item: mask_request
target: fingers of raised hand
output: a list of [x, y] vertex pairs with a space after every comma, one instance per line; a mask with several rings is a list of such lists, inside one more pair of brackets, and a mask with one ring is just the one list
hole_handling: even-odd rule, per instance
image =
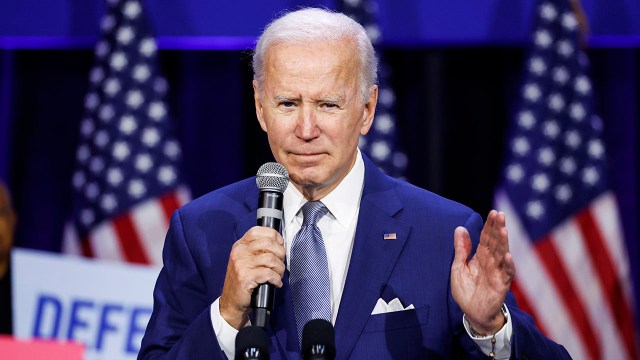
[[482, 230], [480, 238], [480, 248], [492, 255], [500, 257], [509, 252], [508, 239], [508, 233], [507, 233], [505, 217], [504, 213], [492, 210], [489, 214]]
[[466, 263], [471, 252], [472, 245], [469, 233], [464, 227], [460, 226], [455, 229], [454, 234], [454, 246], [455, 250], [454, 265], [461, 266]]

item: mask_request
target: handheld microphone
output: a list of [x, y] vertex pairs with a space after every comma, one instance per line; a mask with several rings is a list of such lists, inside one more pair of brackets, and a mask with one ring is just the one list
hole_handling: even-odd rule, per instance
[[[283, 217], [283, 193], [288, 185], [289, 179], [288, 172], [281, 164], [274, 162], [270, 162], [262, 165], [258, 170], [256, 177], [256, 181], [257, 185], [260, 190], [257, 213], [257, 225], [262, 226], [270, 227], [280, 232], [280, 228]], [[266, 328], [275, 301], [275, 289], [274, 285], [266, 283], [260, 285], [253, 291], [251, 304], [254, 311], [254, 322], [256, 326]]]
[[335, 357], [335, 337], [333, 325], [329, 321], [322, 319], [314, 319], [306, 323], [303, 329], [301, 344], [302, 354], [302, 360], [333, 360]]
[[269, 349], [269, 341], [267, 333], [263, 328], [255, 326], [249, 326], [241, 329], [236, 336], [235, 343], [235, 360], [270, 360]]

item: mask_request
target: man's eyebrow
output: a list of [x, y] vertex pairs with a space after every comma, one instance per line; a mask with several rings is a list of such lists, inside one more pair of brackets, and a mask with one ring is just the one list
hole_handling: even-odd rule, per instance
[[294, 96], [280, 95], [275, 95], [274, 98], [275, 102], [287, 102], [292, 101], [299, 100], [299, 98]]
[[337, 96], [331, 96], [319, 98], [315, 101], [319, 102], [336, 103], [340, 103], [344, 101], [344, 97], [339, 95], [335, 95]]

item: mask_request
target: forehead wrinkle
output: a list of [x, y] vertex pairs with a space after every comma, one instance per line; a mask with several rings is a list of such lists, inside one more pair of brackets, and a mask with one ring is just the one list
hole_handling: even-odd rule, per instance
[[[324, 57], [325, 47], [307, 46], [296, 44], [281, 43], [274, 46], [266, 53], [265, 82], [266, 92], [279, 93], [270, 98], [274, 101], [308, 100], [315, 102], [344, 102], [350, 99], [351, 92], [358, 93], [359, 89], [358, 85], [359, 75], [358, 69], [359, 64], [352, 54], [354, 50], [348, 46], [342, 47], [329, 58], [327, 62], [317, 60]], [[291, 52], [296, 48], [304, 48], [304, 55], [300, 56], [291, 56]], [[329, 42], [330, 45], [346, 45], [341, 43]], [[310, 58], [314, 61], [307, 63], [306, 58]]]

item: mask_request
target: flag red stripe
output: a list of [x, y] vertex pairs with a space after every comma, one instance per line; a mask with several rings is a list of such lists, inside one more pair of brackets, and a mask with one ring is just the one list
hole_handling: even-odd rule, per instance
[[575, 325], [578, 330], [584, 346], [588, 351], [592, 359], [599, 359], [601, 354], [599, 340], [596, 336], [583, 305], [568, 276], [564, 265], [560, 259], [558, 253], [549, 236], [547, 236], [536, 243], [535, 248], [539, 255], [539, 257], [544, 264], [550, 274], [553, 274], [552, 279]]
[[624, 295], [621, 280], [617, 275], [612, 260], [609, 256], [610, 252], [604, 242], [604, 238], [591, 213], [588, 208], [577, 214], [576, 221], [585, 240], [590, 256], [598, 275], [600, 283], [603, 287], [610, 310], [614, 316], [615, 321], [624, 342], [627, 352], [631, 359], [637, 359], [637, 354], [635, 340], [635, 326], [633, 322], [634, 318], [629, 304]]
[[94, 257], [94, 253], [90, 243], [89, 238], [86, 236], [80, 240], [80, 242], [82, 253], [85, 257], [89, 257], [90, 258]]
[[540, 323], [539, 318], [534, 310], [531, 306], [529, 302], [527, 297], [522, 290], [517, 279], [513, 283], [512, 281], [511, 289], [516, 299], [519, 308], [523, 311], [531, 315], [536, 325], [540, 331], [544, 334], [548, 335], [547, 331], [544, 328]]
[[163, 210], [167, 223], [170, 223], [172, 212], [181, 206], [178, 200], [178, 196], [176, 191], [172, 191], [160, 197], [160, 202], [162, 206]]
[[132, 263], [149, 264], [150, 262], [142, 246], [141, 241], [135, 229], [135, 227], [128, 213], [125, 213], [114, 218], [113, 221], [114, 227], [118, 237], [118, 240], [123, 250], [124, 256], [127, 261]]

